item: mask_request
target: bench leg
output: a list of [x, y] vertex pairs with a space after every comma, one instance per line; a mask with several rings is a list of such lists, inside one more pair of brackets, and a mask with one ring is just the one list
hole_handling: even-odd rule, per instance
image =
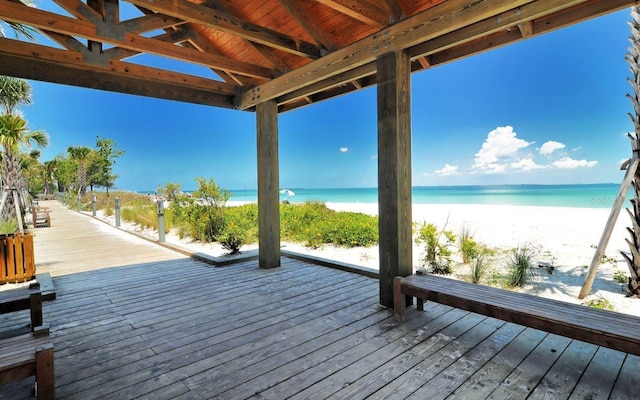
[[41, 347], [36, 350], [36, 394], [38, 400], [55, 400], [54, 369], [54, 354], [53, 345], [50, 343], [42, 347]]
[[395, 317], [397, 321], [403, 321], [405, 317], [406, 307], [406, 296], [402, 295], [401, 285], [402, 277], [395, 277], [393, 285], [394, 307], [394, 311]]
[[31, 331], [34, 331], [35, 328], [43, 324], [42, 298], [41, 292], [35, 292], [30, 294], [30, 307], [31, 327]]
[[424, 300], [420, 298], [417, 298], [417, 302], [416, 307], [418, 311], [424, 311]]

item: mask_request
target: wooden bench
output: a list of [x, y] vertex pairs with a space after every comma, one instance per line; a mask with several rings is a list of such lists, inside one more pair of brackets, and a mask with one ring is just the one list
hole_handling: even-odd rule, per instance
[[50, 210], [48, 207], [33, 206], [31, 208], [33, 228], [43, 227], [51, 227]]
[[404, 319], [408, 296], [417, 297], [417, 310], [424, 310], [424, 299], [525, 326], [640, 356], [640, 317], [623, 314], [526, 294], [464, 282], [434, 275], [412, 275], [404, 278], [398, 276], [394, 280], [394, 306], [396, 318], [400, 321]]
[[35, 327], [43, 325], [42, 299], [42, 295], [39, 284], [35, 283], [27, 287], [2, 291], [0, 291], [0, 314], [8, 313], [23, 310], [30, 310], [30, 319], [32, 332]]
[[0, 340], [0, 386], [9, 383], [32, 376], [36, 378], [36, 396], [38, 400], [55, 400], [54, 375], [54, 355], [53, 346], [48, 336], [49, 328], [45, 325], [36, 328], [33, 333], [22, 335]]

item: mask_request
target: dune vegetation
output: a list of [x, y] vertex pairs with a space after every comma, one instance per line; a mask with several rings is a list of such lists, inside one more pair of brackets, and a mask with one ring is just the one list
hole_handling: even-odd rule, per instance
[[[188, 237], [201, 242], [218, 242], [231, 252], [237, 252], [243, 244], [249, 244], [258, 242], [258, 208], [256, 203], [233, 206], [226, 205], [231, 194], [217, 185], [213, 179], [197, 178], [197, 189], [191, 193], [182, 193], [180, 186], [172, 183], [158, 189], [157, 196], [168, 202], [165, 211], [165, 231], [175, 231], [181, 238]], [[333, 211], [322, 202], [309, 202], [305, 203], [284, 203], [280, 205], [280, 227], [282, 240], [303, 243], [307, 246], [315, 248], [328, 244], [345, 247], [372, 246], [378, 243], [378, 217], [359, 213]], [[92, 197], [96, 195], [96, 208], [103, 211], [106, 215], [114, 215], [115, 197], [120, 199], [122, 220], [137, 224], [143, 228], [158, 229], [158, 222], [155, 196], [129, 192], [111, 191], [110, 193], [100, 192], [88, 192], [81, 200], [81, 208], [86, 211], [92, 210]], [[66, 202], [73, 208], [77, 207], [74, 199], [70, 198]]]

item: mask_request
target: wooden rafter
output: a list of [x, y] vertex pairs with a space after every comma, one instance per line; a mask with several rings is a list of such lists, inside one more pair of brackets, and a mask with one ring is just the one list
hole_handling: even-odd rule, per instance
[[228, 108], [233, 107], [233, 95], [237, 89], [236, 86], [212, 80], [119, 61], [110, 61], [107, 66], [91, 65], [85, 64], [81, 53], [28, 43], [10, 39], [0, 39], [0, 74], [30, 79], [43, 79], [49, 82], [148, 96]]
[[337, 49], [337, 47], [334, 42], [329, 36], [305, 11], [298, 0], [279, 0], [282, 5], [289, 13], [303, 28], [314, 40], [317, 43], [330, 51]]
[[349, 16], [363, 23], [381, 28], [387, 26], [390, 22], [388, 18], [388, 14], [383, 10], [368, 2], [360, 0], [317, 0], [318, 2], [339, 12]]
[[214, 29], [219, 30], [261, 44], [303, 57], [314, 58], [320, 57], [320, 48], [310, 43], [304, 42], [238, 18], [230, 14], [207, 7], [191, 3], [185, 0], [126, 0], [129, 2], [139, 6], [148, 8], [183, 19], [188, 22], [196, 23]]
[[125, 30], [134, 33], [139, 34], [155, 30], [164, 29], [175, 27], [185, 24], [186, 22], [177, 18], [168, 16], [163, 14], [151, 14], [139, 17], [120, 22], [120, 26]]
[[259, 78], [273, 78], [273, 71], [263, 67], [243, 62], [232, 60], [228, 58], [206, 53], [160, 41], [148, 38], [119, 29], [117, 25], [109, 25], [110, 30], [100, 29], [92, 22], [71, 18], [40, 10], [35, 9], [7, 0], [0, 0], [0, 19], [24, 24], [58, 33], [81, 37], [97, 42], [106, 43], [136, 51], [159, 55], [247, 76]]

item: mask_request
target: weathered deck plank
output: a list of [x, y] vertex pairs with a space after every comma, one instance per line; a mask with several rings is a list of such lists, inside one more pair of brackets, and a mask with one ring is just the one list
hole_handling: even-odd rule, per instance
[[[52, 203], [52, 227], [36, 230], [36, 259], [38, 272], [49, 272], [57, 289], [57, 299], [44, 304], [44, 320], [50, 324], [55, 351], [57, 399], [149, 399], [270, 398], [317, 399], [412, 398], [449, 399], [514, 398], [559, 399], [593, 397], [625, 399], [637, 393], [640, 358], [430, 302], [425, 313], [410, 309], [402, 325], [394, 321], [392, 312], [378, 306], [378, 284], [376, 280], [283, 257], [281, 268], [269, 270], [259, 269], [256, 260], [215, 268], [135, 237]], [[32, 382], [26, 380], [0, 388], [0, 398], [30, 399]], [[25, 312], [0, 315], [0, 330], [24, 323]]]

